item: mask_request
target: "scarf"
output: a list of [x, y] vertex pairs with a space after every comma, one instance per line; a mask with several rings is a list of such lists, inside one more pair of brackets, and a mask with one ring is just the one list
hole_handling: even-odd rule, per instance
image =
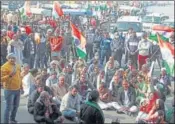
[[88, 101], [84, 104], [86, 104], [92, 107], [97, 109], [99, 111], [103, 118], [103, 123], [105, 120], [103, 112], [98, 104], [94, 102]]

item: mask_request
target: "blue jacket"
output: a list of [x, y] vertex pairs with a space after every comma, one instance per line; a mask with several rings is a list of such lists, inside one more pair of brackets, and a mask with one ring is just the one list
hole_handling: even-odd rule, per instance
[[100, 44], [100, 49], [103, 50], [111, 50], [110, 46], [112, 39], [110, 38], [105, 38], [107, 39], [103, 39]]

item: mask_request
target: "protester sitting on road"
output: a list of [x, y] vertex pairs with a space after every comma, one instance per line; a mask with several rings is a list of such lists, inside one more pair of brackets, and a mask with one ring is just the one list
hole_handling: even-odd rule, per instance
[[136, 90], [135, 88], [136, 92], [136, 100], [137, 104], [140, 104], [140, 100], [141, 102], [143, 98], [144, 100], [147, 96], [147, 90], [148, 88], [144, 80], [144, 77], [142, 75], [138, 75], [137, 78]]
[[136, 95], [135, 90], [131, 87], [126, 79], [125, 78], [122, 82], [122, 86], [119, 90], [118, 92], [118, 96], [117, 103], [118, 101], [118, 106], [116, 106], [117, 108], [117, 112], [123, 112], [127, 114], [132, 114], [136, 112], [137, 112], [138, 109], [136, 105]]
[[142, 119], [147, 117], [148, 114], [154, 106], [154, 105], [156, 101], [159, 97], [157, 93], [158, 92], [153, 91], [155, 92], [150, 92], [148, 95], [148, 100], [146, 100], [145, 105], [141, 106], [140, 105], [140, 110], [137, 117], [136, 118], [136, 122], [137, 122]]
[[131, 87], [133, 87], [135, 89], [136, 88], [137, 78], [136, 78], [138, 74], [137, 70], [136, 69], [132, 69], [128, 75], [127, 74], [127, 79], [129, 82]]
[[68, 85], [65, 81], [65, 76], [64, 75], [60, 75], [59, 78], [58, 82], [57, 83], [52, 85], [51, 88], [53, 92], [54, 95], [53, 100], [56, 101], [57, 105], [60, 105], [61, 103], [61, 101], [64, 96], [68, 91]]
[[166, 101], [166, 97], [165, 86], [157, 80], [159, 79], [155, 77], [153, 79], [152, 77], [152, 82], [154, 86], [154, 90], [158, 93], [160, 99], [161, 99], [165, 102]]
[[98, 103], [102, 110], [103, 109], [107, 109], [111, 107], [112, 106], [108, 106], [108, 102], [109, 104], [112, 100], [112, 95], [110, 90], [109, 90], [105, 84], [106, 83], [102, 83], [99, 88], [98, 90], [99, 94], [99, 99]]
[[46, 81], [46, 86], [50, 87], [51, 89], [51, 86], [57, 83], [58, 82], [57, 73], [57, 72], [52, 70], [50, 73], [50, 76], [49, 77]]
[[116, 71], [114, 76], [113, 77], [113, 78], [110, 84], [109, 89], [111, 91], [113, 99], [113, 101], [117, 102], [118, 92], [118, 91], [122, 86], [122, 80], [124, 80], [120, 78], [120, 74], [119, 71]]
[[[157, 112], [160, 112], [160, 109], [164, 114], [165, 115], [165, 112], [164, 101], [160, 99], [157, 99], [154, 106], [152, 107], [151, 111], [147, 114], [146, 118], [140, 119], [138, 122], [141, 120], [147, 123], [152, 123], [150, 122], [154, 123], [157, 122], [158, 116], [159, 118], [159, 113]], [[165, 116], [164, 117], [163, 121], [164, 119], [165, 121]]]
[[58, 76], [60, 72], [58, 65], [59, 67], [59, 62], [56, 60], [54, 60], [50, 62], [50, 68], [47, 69], [47, 73], [49, 74], [53, 71], [55, 71], [57, 74]]
[[88, 101], [84, 104], [81, 106], [80, 111], [80, 115], [81, 123], [86, 124], [104, 124], [105, 119], [104, 116], [103, 112], [97, 103], [97, 102], [99, 98], [99, 92], [96, 90], [94, 90], [90, 92], [88, 97]]
[[61, 103], [60, 110], [65, 118], [72, 120], [77, 122], [78, 120], [77, 115], [79, 115], [80, 111], [80, 101], [79, 97], [77, 93], [78, 93], [78, 87], [75, 85], [71, 85], [73, 86], [69, 87], [69, 91], [62, 99]]
[[173, 98], [172, 103], [173, 110], [170, 121], [168, 122], [171, 123], [173, 123], [171, 124], [175, 123], [174, 119], [175, 115], [175, 102]]
[[70, 64], [69, 64], [64, 68], [66, 69], [65, 76], [65, 81], [68, 85], [72, 85], [72, 78], [73, 70]]
[[35, 80], [34, 79], [38, 72], [38, 70], [36, 69], [31, 69], [27, 75], [23, 77], [25, 78], [22, 79], [23, 86], [23, 90], [24, 92], [23, 96], [25, 97], [29, 95], [29, 92], [31, 84], [34, 84]]
[[23, 63], [21, 74], [22, 80], [23, 78], [23, 77], [29, 73], [30, 67], [26, 62], [24, 65]]
[[99, 70], [100, 70], [98, 66], [95, 66], [92, 73], [90, 75], [90, 80], [91, 84], [95, 87], [93, 88], [97, 88], [97, 78], [99, 74]]
[[93, 90], [94, 88], [94, 86], [89, 82], [85, 76], [85, 74], [81, 74], [80, 79], [76, 80], [74, 84], [78, 86], [78, 92], [80, 96], [80, 100], [82, 103], [85, 99], [86, 100], [88, 93], [88, 89], [89, 89]]
[[[109, 87], [111, 81], [115, 73], [117, 68], [115, 67], [114, 62], [115, 61], [111, 61], [107, 64], [107, 68], [105, 74], [105, 82], [107, 87]], [[113, 60], [113, 57], [112, 58]]]
[[43, 80], [43, 76], [41, 75], [37, 75], [35, 78], [35, 83], [31, 84], [29, 91], [29, 95], [33, 93], [32, 92], [36, 90], [38, 85], [42, 84], [44, 86], [44, 90], [48, 92], [51, 96], [53, 96], [53, 92], [51, 90], [48, 86], [45, 86], [45, 85], [42, 80]]
[[104, 70], [100, 70], [100, 72], [97, 77], [97, 89], [99, 89], [100, 85], [105, 82], [105, 71]]
[[159, 78], [160, 83], [162, 83], [165, 87], [165, 89], [166, 95], [170, 94], [172, 90], [171, 85], [171, 83], [169, 75], [167, 73], [165, 68], [162, 68], [161, 71], [160, 80]]
[[41, 92], [44, 91], [44, 86], [40, 83], [39, 85], [38, 83], [37, 89], [33, 91], [29, 97], [27, 106], [28, 108], [28, 112], [31, 114], [33, 114], [34, 110], [34, 105], [36, 101], [39, 97]]
[[39, 97], [35, 103], [34, 106], [34, 119], [37, 123], [41, 123], [52, 124], [57, 123], [57, 120], [60, 115], [61, 117], [61, 111], [60, 113], [57, 107], [50, 99], [49, 93], [45, 91], [44, 91], [42, 92], [41, 93]]
[[46, 81], [49, 77], [49, 73], [48, 75], [47, 70], [48, 69], [44, 68], [42, 70], [41, 68], [42, 81], [43, 84], [46, 85]]

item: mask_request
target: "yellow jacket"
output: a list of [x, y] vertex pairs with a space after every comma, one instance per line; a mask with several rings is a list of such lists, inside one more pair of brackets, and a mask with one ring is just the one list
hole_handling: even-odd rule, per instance
[[12, 72], [14, 67], [8, 62], [5, 63], [5, 64], [1, 66], [1, 83], [3, 84], [3, 88], [5, 89], [12, 90], [19, 90], [21, 88], [22, 84], [22, 80], [20, 75], [21, 71], [20, 65], [16, 65], [16, 72], [14, 76], [13, 77], [9, 77], [9, 76]]

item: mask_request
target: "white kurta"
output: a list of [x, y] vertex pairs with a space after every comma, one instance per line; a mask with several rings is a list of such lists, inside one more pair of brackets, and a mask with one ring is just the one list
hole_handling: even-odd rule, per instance
[[30, 95], [29, 94], [29, 92], [31, 84], [34, 83], [34, 77], [30, 74], [32, 73], [28, 73], [27, 76], [26, 74], [22, 80], [22, 84], [23, 86], [24, 96]]

